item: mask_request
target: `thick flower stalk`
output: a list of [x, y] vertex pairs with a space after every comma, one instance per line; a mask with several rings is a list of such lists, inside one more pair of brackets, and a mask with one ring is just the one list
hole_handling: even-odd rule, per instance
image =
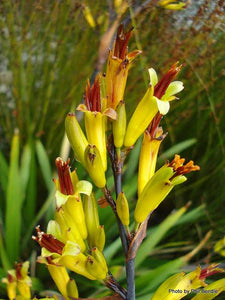
[[123, 25], [120, 25], [118, 29], [116, 38], [112, 50], [110, 50], [107, 63], [107, 67], [105, 81], [106, 87], [107, 107], [111, 107], [111, 108], [115, 109], [120, 101], [124, 99], [124, 93], [129, 69], [132, 62], [142, 51], [136, 50], [128, 54], [128, 42], [132, 34], [132, 29], [127, 32], [125, 32]]
[[29, 264], [28, 260], [27, 262], [21, 263], [15, 263], [15, 269], [9, 270], [7, 273], [7, 277], [2, 279], [2, 282], [6, 284], [7, 285], [7, 289], [8, 299], [13, 300], [20, 297], [23, 299], [31, 299], [31, 293], [30, 289], [32, 285], [32, 283], [31, 279], [28, 274]]
[[177, 66], [176, 62], [171, 68], [159, 81], [156, 73], [154, 69], [149, 69], [150, 81], [150, 85], [147, 91], [142, 99], [139, 103], [134, 112], [128, 124], [127, 130], [124, 142], [124, 146], [129, 147], [135, 144], [136, 141], [149, 125], [157, 113], [158, 112], [163, 115], [167, 114], [170, 106], [169, 102], [173, 100], [177, 99], [174, 95], [182, 90], [183, 90], [183, 83], [179, 81], [171, 82], [176, 76], [180, 70], [181, 66]]
[[167, 162], [164, 166], [160, 168], [148, 182], [138, 198], [137, 204], [135, 209], [134, 216], [136, 223], [142, 223], [148, 216], [153, 210], [155, 210], [170, 192], [174, 186], [182, 183], [188, 179], [184, 175], [192, 171], [196, 171], [200, 169], [199, 166], [193, 164], [193, 161], [188, 162], [185, 166], [184, 163], [185, 159], [181, 159], [179, 155], [175, 155], [174, 159], [171, 163]]

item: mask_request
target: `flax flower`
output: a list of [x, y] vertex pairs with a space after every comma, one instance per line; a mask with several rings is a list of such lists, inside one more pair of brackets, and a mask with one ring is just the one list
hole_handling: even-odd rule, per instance
[[128, 54], [128, 42], [132, 34], [132, 29], [127, 32], [125, 32], [123, 25], [120, 25], [118, 29], [116, 39], [113, 46], [113, 50], [110, 50], [107, 63], [107, 67], [105, 81], [106, 86], [107, 106], [115, 109], [120, 101], [124, 99], [124, 92], [126, 84], [129, 69], [132, 62], [142, 51], [136, 50]]
[[[181, 299], [191, 292], [198, 293], [193, 299], [197, 300], [198, 299], [212, 299], [218, 295], [224, 288], [223, 284], [225, 279], [219, 280], [208, 286], [204, 281], [206, 277], [208, 277], [216, 273], [223, 272], [223, 269], [218, 268], [216, 264], [213, 264], [203, 269], [199, 266], [193, 271], [187, 274], [183, 272], [174, 275], [168, 278], [157, 290], [153, 295], [152, 300], [177, 300]], [[212, 290], [218, 287], [221, 290], [215, 291], [215, 290], [210, 293], [210, 297], [207, 298], [207, 290], [210, 291], [209, 286], [212, 286]], [[203, 287], [203, 289], [199, 288]]]
[[158, 113], [153, 119], [147, 130], [145, 130], [143, 139], [139, 161], [138, 182], [138, 195], [140, 195], [146, 184], [154, 174], [155, 172], [156, 163], [158, 154], [159, 148], [162, 142], [166, 135], [167, 134], [163, 134], [163, 132], [162, 127], [158, 126], [160, 121], [162, 117], [162, 115]]
[[91, 145], [95, 145], [99, 151], [103, 166], [104, 172], [107, 168], [106, 140], [105, 132], [106, 116], [111, 117], [109, 118], [116, 119], [116, 113], [113, 109], [109, 108], [105, 109], [103, 104], [104, 100], [101, 98], [100, 85], [100, 78], [101, 77], [97, 76], [93, 85], [91, 86], [88, 80], [85, 91], [85, 104], [80, 104], [77, 109], [84, 112], [85, 116], [85, 126], [87, 137], [88, 143]]
[[148, 217], [149, 213], [156, 209], [158, 206], [165, 198], [173, 188], [174, 186], [182, 183], [188, 179], [184, 175], [192, 171], [200, 170], [199, 166], [193, 164], [193, 161], [189, 161], [185, 166], [184, 163], [185, 159], [181, 159], [179, 155], [175, 155], [174, 160], [170, 163], [168, 162], [155, 173], [148, 182], [143, 190], [140, 195], [138, 199], [134, 214], [135, 219], [136, 223], [140, 223], [144, 221]]
[[169, 110], [170, 105], [169, 102], [175, 99], [177, 99], [174, 95], [179, 92], [183, 89], [183, 83], [179, 81], [172, 82], [173, 78], [179, 73], [181, 67], [174, 64], [161, 79], [160, 82], [154, 69], [149, 69], [150, 79], [150, 85], [147, 91], [142, 99], [139, 103], [130, 120], [128, 124], [127, 130], [124, 142], [125, 147], [131, 147], [136, 141], [139, 137], [146, 129], [149, 125], [157, 113], [158, 112], [164, 116]]
[[13, 300], [20, 297], [24, 299], [31, 299], [31, 293], [30, 289], [32, 285], [32, 283], [31, 279], [28, 275], [29, 262], [27, 261], [23, 263], [15, 263], [15, 269], [9, 270], [7, 273], [7, 277], [2, 279], [3, 280], [1, 281], [7, 285], [7, 293], [10, 300]]

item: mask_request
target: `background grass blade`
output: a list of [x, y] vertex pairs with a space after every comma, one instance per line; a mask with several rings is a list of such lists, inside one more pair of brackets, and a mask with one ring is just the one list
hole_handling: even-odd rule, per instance
[[147, 257], [154, 248], [160, 241], [171, 227], [174, 226], [178, 219], [186, 212], [188, 206], [184, 206], [177, 211], [170, 214], [161, 224], [157, 226], [153, 232], [150, 232], [147, 238], [142, 244], [139, 249], [135, 262], [136, 267], [138, 267]]
[[1, 169], [0, 174], [0, 184], [2, 189], [5, 194], [6, 194], [7, 187], [8, 175], [9, 167], [8, 169], [8, 164], [2, 152], [0, 150], [0, 171]]
[[21, 204], [22, 202], [21, 185], [19, 167], [19, 133], [17, 132], [14, 136], [12, 142], [10, 157], [9, 176], [7, 188], [6, 207], [5, 231], [6, 248], [10, 263], [12, 264], [14, 261], [18, 259], [19, 255], [19, 249], [21, 229]]
[[32, 153], [30, 152], [32, 151], [30, 145], [28, 144], [26, 144], [23, 149], [22, 155], [21, 158], [20, 172], [21, 184], [21, 191], [22, 201], [24, 201], [26, 193], [26, 191], [30, 175], [30, 171], [31, 157]]
[[48, 156], [44, 147], [40, 140], [39, 140], [35, 142], [36, 150], [38, 160], [45, 184], [49, 192], [51, 192], [53, 186], [52, 177], [53, 177], [49, 160]]

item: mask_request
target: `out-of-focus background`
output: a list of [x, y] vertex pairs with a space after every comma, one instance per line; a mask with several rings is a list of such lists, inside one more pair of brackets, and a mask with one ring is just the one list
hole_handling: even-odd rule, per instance
[[[188, 182], [175, 190], [153, 215], [149, 225], [153, 239], [147, 238], [145, 246], [139, 250], [143, 257], [137, 259], [137, 295], [140, 300], [148, 299], [154, 289], [164, 278], [154, 282], [153, 278], [164, 272], [167, 276], [179, 269], [182, 264], [176, 267], [177, 259], [192, 251], [209, 230], [213, 230], [212, 236], [204, 248], [190, 261], [187, 270], [200, 263], [206, 264], [213, 261], [223, 261], [222, 257], [214, 253], [213, 248], [216, 241], [225, 235], [224, 207], [225, 193], [225, 143], [224, 77], [225, 73], [224, 54], [224, 1], [197, 0], [187, 1], [187, 7], [181, 10], [173, 10], [161, 5], [163, 1], [124, 1], [120, 0], [104, 1], [24, 1], [13, 1], [5, 0], [0, 3], [0, 29], [1, 33], [0, 48], [0, 278], [4, 277], [6, 270], [13, 266], [14, 261], [30, 259], [34, 288], [38, 296], [45, 290], [55, 290], [54, 285], [43, 266], [36, 266], [35, 261], [40, 250], [31, 239], [35, 226], [40, 223], [45, 227], [53, 212], [54, 202], [54, 189], [52, 181], [55, 171], [54, 159], [60, 155], [66, 157], [68, 152], [68, 146], [64, 138], [64, 120], [67, 112], [74, 111], [77, 105], [82, 101], [86, 80], [93, 77], [96, 72], [105, 70], [105, 60], [118, 26], [122, 22], [129, 28], [134, 26], [134, 33], [129, 44], [129, 50], [139, 49], [144, 52], [134, 63], [129, 74], [125, 97], [128, 116], [133, 112], [135, 106], [142, 97], [149, 82], [147, 69], [153, 67], [160, 76], [168, 70], [178, 60], [183, 66], [178, 78], [184, 82], [185, 89], [179, 94], [180, 100], [171, 103], [171, 110], [161, 123], [168, 135], [161, 146], [158, 168], [167, 159], [171, 159], [175, 152], [201, 166], [201, 171], [190, 175]], [[114, 218], [109, 209], [100, 210], [102, 222], [105, 226], [107, 238], [105, 254], [117, 279], [124, 281], [123, 259]], [[138, 142], [126, 161], [126, 169], [123, 179], [124, 189], [132, 207], [136, 202], [138, 157], [141, 141]], [[107, 293], [104, 287], [75, 275], [82, 296], [101, 296]], [[177, 221], [168, 219], [172, 211], [186, 205], [190, 200], [192, 203], [187, 212]], [[86, 178], [85, 173], [70, 153], [73, 168], [77, 167], [80, 178]], [[5, 286], [0, 282], [0, 297], [4, 298], [6, 294]], [[109, 187], [112, 182], [112, 176], [109, 171]], [[163, 228], [158, 225], [167, 220]], [[174, 263], [169, 267], [164, 266], [170, 262]]]

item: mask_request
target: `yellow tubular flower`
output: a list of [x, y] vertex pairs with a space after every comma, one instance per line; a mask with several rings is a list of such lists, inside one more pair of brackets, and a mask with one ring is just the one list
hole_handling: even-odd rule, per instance
[[123, 145], [125, 135], [126, 131], [126, 117], [125, 102], [121, 100], [116, 109], [117, 115], [117, 119], [113, 121], [113, 134], [114, 144], [116, 148], [121, 148]]
[[148, 128], [144, 133], [139, 161], [138, 182], [138, 195], [140, 195], [146, 184], [154, 174], [155, 172], [156, 163], [159, 149], [161, 143], [165, 137], [166, 136], [163, 132], [162, 128], [157, 126], [159, 123], [161, 119], [162, 115], [158, 113], [152, 121]]
[[142, 51], [136, 50], [128, 54], [128, 49], [127, 45], [130, 38], [132, 34], [132, 29], [126, 33], [123, 25], [120, 25], [118, 29], [116, 39], [114, 43], [112, 52], [110, 49], [107, 63], [107, 67], [105, 80], [106, 86], [106, 93], [107, 97], [108, 107], [115, 109], [120, 101], [124, 99], [124, 92], [126, 84], [128, 72], [131, 63]]
[[67, 294], [70, 300], [72, 296], [72, 298], [78, 298], [79, 294], [78, 296], [78, 291], [76, 283], [74, 279], [70, 279], [67, 285]]
[[[29, 262], [27, 261], [23, 263], [15, 263], [15, 270], [9, 270], [7, 273], [7, 278], [3, 278], [2, 282], [7, 284], [7, 293], [10, 300], [13, 300], [20, 297], [20, 298], [27, 299], [31, 299], [31, 293], [30, 288], [32, 284], [31, 278], [28, 275]], [[17, 293], [17, 289], [19, 293], [18, 295]]]
[[201, 289], [201, 293], [197, 294], [196, 296], [191, 299], [194, 300], [209, 300], [213, 299], [218, 296], [221, 292], [225, 291], [225, 278], [218, 280], [210, 284], [202, 290]]
[[83, 240], [79, 229], [75, 221], [71, 216], [71, 215], [66, 212], [63, 207], [61, 207], [56, 211], [55, 215], [55, 219], [58, 224], [59, 224], [62, 234], [62, 241], [70, 240], [76, 243], [80, 246], [82, 252], [84, 252], [86, 248], [85, 244]]
[[85, 168], [85, 164], [84, 153], [86, 148], [88, 144], [87, 140], [76, 118], [75, 114], [71, 113], [69, 113], [66, 118], [65, 123], [65, 128], [68, 139], [72, 148], [74, 152], [75, 157]]
[[127, 199], [124, 193], [122, 192], [118, 195], [116, 203], [116, 207], [117, 213], [123, 225], [128, 226], [130, 221], [129, 218], [129, 207]]
[[[184, 272], [176, 274], [168, 278], [157, 290], [153, 295], [152, 300], [177, 300], [181, 299], [194, 290], [198, 291], [198, 295], [192, 299], [198, 300], [203, 299], [200, 295], [204, 295], [204, 299], [212, 299], [219, 294], [212, 293], [211, 297], [207, 298], [207, 290], [209, 290], [209, 286], [204, 282], [205, 278], [219, 272], [224, 271], [216, 266], [218, 265], [211, 265], [206, 268], [201, 270], [200, 265], [193, 271], [187, 274], [184, 273]], [[222, 290], [222, 284], [224, 284], [224, 278], [222, 281], [214, 282], [212, 288], [215, 289], [221, 287], [220, 293]], [[201, 287], [205, 287], [201, 290], [199, 288]]]
[[60, 261], [60, 263], [70, 270], [87, 278], [91, 280], [95, 280], [98, 279], [96, 275], [90, 272], [89, 271], [86, 265], [87, 257], [82, 253], [80, 253], [75, 256], [67, 255], [69, 256], [63, 256]]
[[[76, 285], [76, 283], [74, 289], [70, 291], [70, 295], [68, 295], [67, 287], [70, 281], [70, 279], [65, 267], [48, 264], [48, 270], [57, 287], [59, 291], [63, 296], [67, 300], [71, 299], [68, 297], [71, 296], [77, 299], [78, 295], [78, 291]], [[71, 295], [72, 294], [74, 295]]]
[[159, 81], [156, 73], [154, 69], [149, 69], [150, 81], [150, 86], [142, 99], [139, 103], [134, 112], [128, 124], [127, 130], [124, 142], [125, 147], [130, 147], [135, 144], [136, 141], [142, 133], [143, 133], [157, 113], [159, 111], [160, 114], [165, 115], [169, 110], [170, 105], [169, 102], [170, 101], [177, 99], [174, 95], [179, 92], [183, 89], [183, 85], [181, 81], [177, 81], [171, 82], [180, 70], [181, 66], [177, 66], [177, 63], [171, 67], [163, 77]]
[[91, 87], [88, 80], [85, 91], [85, 104], [80, 104], [77, 109], [84, 112], [85, 116], [85, 126], [87, 137], [89, 144], [95, 145], [99, 151], [101, 158], [104, 170], [108, 169], [107, 168], [107, 162], [106, 141], [105, 128], [106, 120], [106, 116], [113, 118], [117, 117], [115, 111], [111, 109], [107, 109], [103, 110], [103, 104], [101, 100], [100, 85], [100, 76], [97, 76], [93, 85]]
[[90, 256], [89, 255], [86, 261], [86, 267], [89, 273], [94, 276], [99, 280], [101, 280], [105, 279], [107, 275], [107, 271], [105, 269], [94, 257]]
[[99, 151], [95, 145], [88, 145], [85, 151], [86, 167], [87, 170], [92, 179], [97, 187], [102, 188], [106, 185], [105, 171], [104, 170], [101, 158]]
[[37, 241], [42, 248], [42, 253], [38, 260], [39, 263], [43, 263], [47, 265], [63, 266], [74, 272], [75, 272], [88, 278], [88, 279], [95, 280], [96, 278], [87, 271], [86, 264], [87, 257], [82, 253], [79, 244], [75, 243], [68, 239], [65, 243], [59, 240], [54, 236], [50, 233], [46, 234], [40, 230], [39, 226], [36, 227], [37, 232], [37, 236], [33, 236], [32, 238]]
[[15, 263], [15, 267], [17, 280], [17, 287], [20, 294], [22, 296], [26, 299], [30, 299], [31, 297], [31, 293], [30, 288], [32, 284], [31, 278], [28, 275], [29, 262], [27, 261], [23, 263]]
[[104, 226], [102, 225], [101, 224], [98, 228], [97, 235], [95, 237], [95, 242], [94, 246], [98, 247], [101, 250], [99, 251], [103, 251], [105, 244], [105, 235]]
[[183, 166], [185, 159], [180, 159], [180, 155], [175, 155], [174, 159], [171, 163], [167, 162], [164, 166], [160, 168], [148, 182], [143, 190], [140, 195], [138, 199], [134, 214], [135, 221], [138, 223], [141, 223], [148, 217], [149, 213], [156, 209], [158, 206], [165, 198], [173, 188], [174, 186], [183, 182], [188, 179], [183, 175], [193, 171], [200, 170], [199, 166], [194, 166], [193, 161], [191, 161]]
[[11, 270], [7, 272], [7, 277], [2, 279], [2, 282], [6, 284], [7, 286], [7, 293], [9, 300], [14, 300], [16, 297], [16, 290], [17, 284], [15, 274], [15, 270]]
[[95, 246], [92, 250], [91, 255], [92, 253], [92, 255], [101, 266], [105, 272], [108, 272], [108, 269], [106, 261], [104, 256], [102, 252], [96, 247]]
[[94, 194], [92, 193], [90, 196], [86, 195], [84, 197], [83, 201], [84, 209], [86, 220], [87, 227], [88, 233], [88, 240], [89, 244], [91, 247], [95, 247], [96, 246], [95, 243], [96, 236], [98, 235], [98, 231], [99, 225], [100, 227], [99, 220], [97, 204]]
[[59, 210], [61, 206], [65, 213], [73, 219], [76, 224], [81, 236], [84, 241], [87, 237], [87, 231], [82, 201], [81, 200], [80, 193], [90, 195], [92, 191], [92, 186], [89, 182], [85, 181], [79, 181], [79, 180], [75, 171], [74, 170], [71, 174], [69, 164], [69, 159], [65, 163], [61, 158], [57, 158], [56, 163], [58, 174], [59, 179], [55, 181], [56, 186], [57, 190], [55, 195], [56, 201], [56, 206]]
[[150, 86], [142, 99], [139, 103], [134, 112], [128, 124], [128, 125], [125, 137], [124, 144], [125, 147], [129, 147], [133, 146], [142, 133], [143, 133], [150, 123], [158, 111], [157, 101], [156, 100], [154, 96], [153, 98], [153, 90], [151, 86]]

